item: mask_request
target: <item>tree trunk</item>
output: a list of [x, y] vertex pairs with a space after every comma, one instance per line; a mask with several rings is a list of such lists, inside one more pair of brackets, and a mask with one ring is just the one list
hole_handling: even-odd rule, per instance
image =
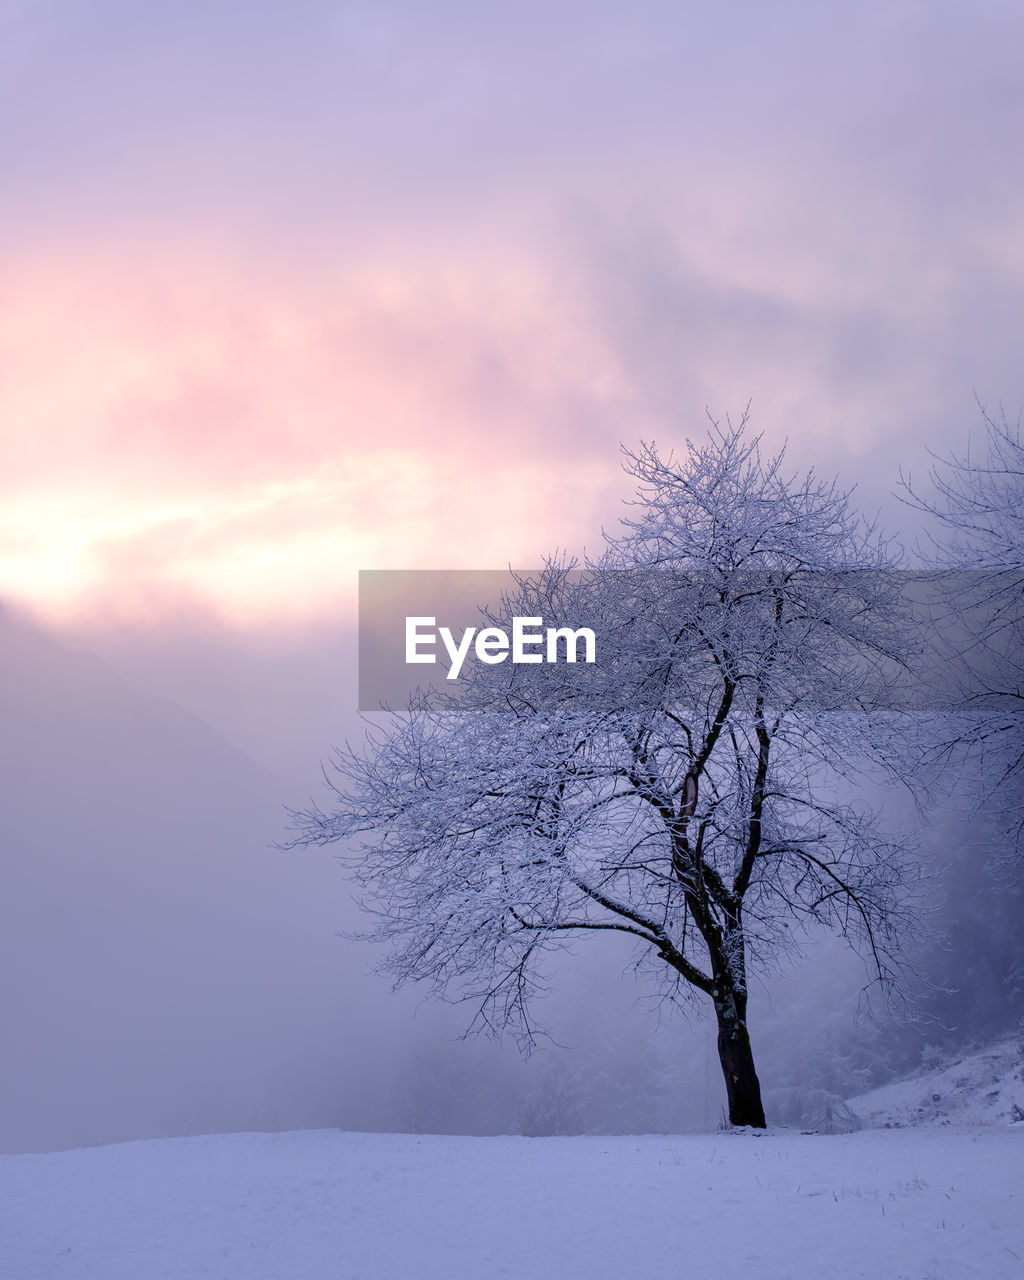
[[714, 997], [718, 1024], [718, 1051], [726, 1086], [730, 1125], [766, 1128], [766, 1121], [745, 1018], [745, 1001], [719, 987], [719, 994]]

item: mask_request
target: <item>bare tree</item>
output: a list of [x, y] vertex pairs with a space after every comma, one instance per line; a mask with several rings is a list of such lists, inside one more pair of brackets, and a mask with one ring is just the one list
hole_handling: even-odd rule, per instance
[[905, 502], [931, 518], [930, 545], [923, 556], [933, 571], [934, 635], [952, 728], [942, 741], [942, 756], [955, 762], [972, 784], [973, 816], [996, 821], [1007, 853], [994, 861], [999, 871], [1020, 874], [1024, 849], [1024, 514], [1024, 450], [1019, 421], [1014, 427], [982, 410], [985, 433], [981, 449], [937, 459], [930, 472], [931, 492], [917, 491], [908, 477], [900, 477]]
[[713, 1006], [731, 1123], [763, 1127], [765, 1119], [747, 1024], [748, 969], [763, 970], [797, 951], [802, 932], [822, 923], [860, 946], [875, 981], [890, 989], [899, 975], [919, 878], [907, 841], [839, 786], [869, 764], [904, 768], [894, 691], [908, 634], [887, 545], [852, 515], [848, 495], [814, 476], [786, 477], [781, 456], [765, 459], [743, 422], [714, 432], [678, 462], [647, 447], [625, 457], [640, 490], [623, 535], [583, 571], [559, 562], [516, 584], [494, 617], [531, 616], [594, 628], [600, 640], [596, 667], [492, 666], [468, 673], [460, 695], [426, 693], [358, 748], [336, 752], [332, 807], [297, 815], [300, 844], [360, 839], [351, 864], [377, 922], [364, 936], [390, 944], [385, 969], [399, 982], [426, 978], [440, 993], [475, 1001], [478, 1026], [533, 1036], [531, 997], [544, 985], [543, 956], [587, 933], [615, 934], [634, 943], [638, 970], [665, 1000]]

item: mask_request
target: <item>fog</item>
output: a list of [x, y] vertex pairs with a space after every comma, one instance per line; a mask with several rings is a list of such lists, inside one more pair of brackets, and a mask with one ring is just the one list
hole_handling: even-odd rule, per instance
[[[894, 496], [901, 466], [924, 484], [931, 453], [962, 452], [981, 425], [976, 399], [1014, 420], [1024, 400], [1019, 338], [1023, 324], [1020, 5], [820, 4], [495, 6], [306, 0], [283, 6], [0, 0], [2, 210], [0, 348], [0, 951], [0, 1147], [33, 1150], [159, 1134], [312, 1125], [481, 1132], [713, 1127], [723, 1095], [709, 1027], [645, 1005], [626, 950], [586, 939], [552, 971], [546, 1039], [526, 1062], [512, 1045], [459, 1039], [471, 1015], [375, 978], [373, 948], [338, 936], [362, 920], [332, 850], [281, 851], [289, 809], [319, 797], [330, 747], [358, 735], [354, 581], [358, 569], [493, 568], [597, 549], [628, 495], [615, 449], [654, 438], [666, 452], [752, 402], [752, 423], [772, 452], [788, 440], [787, 465], [857, 486], [856, 505], [913, 544], [920, 520]], [[954, 942], [923, 957], [929, 976], [960, 991], [922, 997], [934, 1021], [914, 1031], [856, 1022], [864, 973], [840, 944], [812, 937], [805, 963], [752, 989], [750, 1017], [769, 1114], [797, 1121], [816, 1095], [915, 1064], [923, 1045], [994, 1034], [1024, 1012], [1022, 900], [985, 880], [990, 837], [931, 812], [929, 855], [954, 891], [935, 917]], [[907, 802], [878, 792], [896, 820]]]
[[[353, 712], [354, 634], [345, 625], [301, 637], [251, 640], [198, 616], [180, 619], [174, 632], [86, 629], [57, 636], [9, 609], [0, 614], [0, 808], [6, 884], [1, 931], [6, 1049], [0, 1068], [0, 1131], [6, 1150], [37, 1150], [157, 1135], [313, 1126], [451, 1132], [648, 1131], [715, 1127], [724, 1096], [710, 1025], [652, 1005], [631, 969], [631, 948], [587, 939], [550, 968], [551, 989], [539, 1012], [548, 1033], [528, 1060], [510, 1043], [462, 1039], [473, 1009], [439, 1004], [416, 989], [396, 993], [373, 973], [373, 947], [337, 936], [361, 923], [345, 874], [331, 850], [280, 851], [288, 832], [286, 807], [323, 799], [321, 767], [331, 746], [365, 727]], [[839, 942], [810, 939], [810, 960], [752, 989], [751, 1025], [769, 1107], [794, 1119], [815, 1086], [840, 1090], [878, 1066], [877, 1032], [857, 1057], [855, 1017], [865, 971]]]
[[3, 702], [2, 836], [5, 871], [3, 946], [5, 1052], [0, 1090], [5, 1144], [30, 1149], [163, 1133], [335, 1123], [374, 1126], [384, 1117], [382, 1069], [408, 1006], [397, 1007], [365, 973], [367, 956], [348, 955], [333, 934], [351, 917], [331, 859], [279, 854], [268, 846], [282, 837], [287, 784], [180, 705], [135, 691], [89, 652], [71, 649], [5, 614], [0, 635]]

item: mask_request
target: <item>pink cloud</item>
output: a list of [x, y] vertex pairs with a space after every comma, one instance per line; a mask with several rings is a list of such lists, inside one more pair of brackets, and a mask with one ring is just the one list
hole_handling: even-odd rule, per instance
[[14, 372], [0, 392], [2, 420], [15, 425], [0, 440], [0, 483], [8, 502], [0, 527], [0, 566], [16, 594], [65, 608], [100, 595], [123, 602], [191, 590], [217, 600], [229, 612], [276, 612], [285, 597], [314, 612], [360, 567], [376, 563], [503, 563], [586, 526], [615, 462], [610, 446], [588, 463], [586, 407], [616, 393], [606, 374], [584, 395], [596, 354], [532, 293], [529, 275], [455, 280], [366, 269], [341, 275], [329, 289], [296, 275], [285, 287], [269, 273], [236, 274], [208, 263], [71, 260], [8, 271], [10, 304], [0, 324], [0, 358]]

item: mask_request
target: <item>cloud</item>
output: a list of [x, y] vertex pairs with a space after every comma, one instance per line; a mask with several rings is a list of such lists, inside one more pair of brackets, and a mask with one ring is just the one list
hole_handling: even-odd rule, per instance
[[739, 413], [748, 400], [773, 443], [790, 437], [796, 459], [863, 480], [868, 502], [886, 504], [900, 463], [919, 468], [927, 446], [960, 442], [974, 418], [972, 390], [1013, 410], [1024, 398], [1014, 337], [1024, 319], [1024, 183], [1012, 165], [1024, 102], [1013, 59], [1024, 20], [1017, 5], [738, 5], [720, 13], [646, 1], [624, 17], [616, 4], [493, 11], [453, 1], [435, 6], [300, 3], [285, 22], [269, 10], [184, 4], [141, 21], [122, 5], [48, 6], [46, 22], [25, 25], [24, 5], [0, 11], [18, 37], [0, 154], [8, 179], [0, 325], [0, 589], [56, 607], [197, 593], [248, 619], [301, 599], [310, 610], [361, 565], [502, 563], [594, 542], [622, 492], [614, 445], [651, 435], [668, 444], [702, 430], [704, 410]]
[[316, 598], [343, 589], [361, 565], [412, 561], [498, 563], [526, 554], [535, 559], [550, 536], [562, 540], [587, 521], [615, 469], [612, 448], [599, 465], [576, 457], [579, 435], [597, 428], [615, 439], [603, 401], [614, 392], [588, 373], [595, 353], [534, 295], [530, 275], [505, 277], [503, 268], [447, 274], [422, 263], [402, 276], [373, 267], [337, 275], [330, 288], [297, 275], [285, 286], [265, 273], [235, 274], [190, 261], [133, 269], [123, 258], [109, 263], [74, 260], [12, 272], [11, 305], [0, 325], [0, 355], [15, 373], [0, 392], [2, 418], [15, 426], [0, 441], [1, 542], [7, 590], [52, 595], [106, 590], [133, 595], [142, 583], [190, 585], [237, 608], [258, 598], [274, 613], [286, 596], [316, 610]]

